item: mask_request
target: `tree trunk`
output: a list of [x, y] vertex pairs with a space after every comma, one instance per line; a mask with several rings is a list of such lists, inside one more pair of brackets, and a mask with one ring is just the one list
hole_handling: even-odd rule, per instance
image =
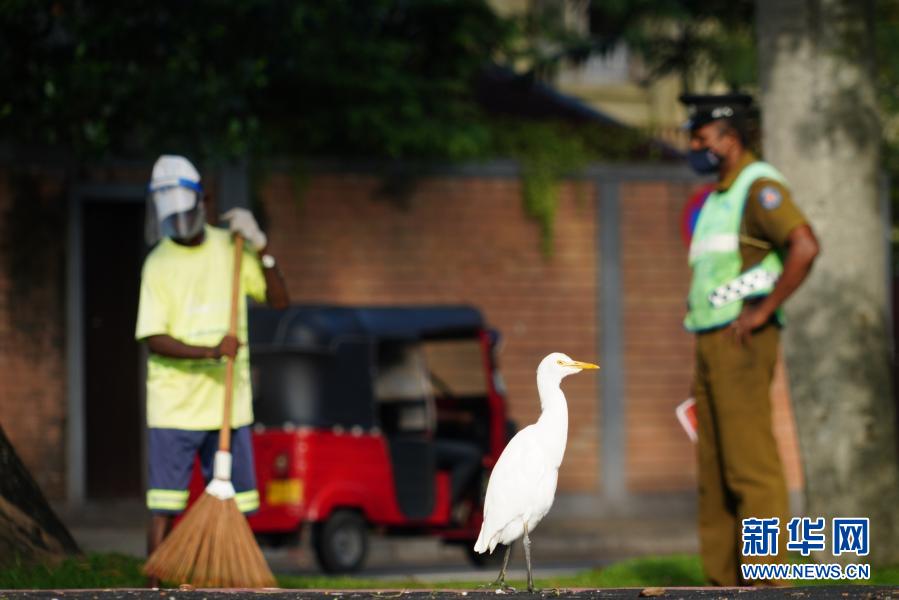
[[53, 512], [36, 483], [25, 468], [2, 429], [0, 427], [0, 568], [22, 561], [27, 562], [54, 562], [68, 555], [79, 552], [78, 547], [66, 528]]
[[762, 87], [763, 135], [766, 158], [784, 172], [800, 205], [821, 240], [821, 253], [808, 280], [786, 305], [788, 323], [784, 336], [792, 399], [796, 416], [806, 484], [806, 516], [819, 517], [870, 517], [871, 562], [899, 563], [899, 470], [897, 466], [896, 425], [891, 376], [890, 308], [888, 301], [888, 247], [879, 198], [880, 138], [873, 74], [871, 2], [851, 0], [756, 0], [759, 59]]

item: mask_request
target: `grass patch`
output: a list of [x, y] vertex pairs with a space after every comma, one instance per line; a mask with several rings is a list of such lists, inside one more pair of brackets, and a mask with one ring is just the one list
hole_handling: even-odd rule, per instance
[[477, 585], [476, 583], [455, 581], [449, 582], [425, 582], [412, 578], [401, 578], [393, 580], [377, 579], [367, 579], [363, 577], [341, 576], [330, 576], [276, 576], [279, 586], [286, 589], [429, 589], [433, 588], [450, 589], [468, 589]]
[[[605, 568], [589, 570], [575, 575], [560, 577], [535, 579], [535, 586], [539, 588], [601, 588], [655, 586], [702, 586], [703, 578], [699, 557], [686, 555], [643, 558], [624, 561]], [[498, 570], [484, 569], [482, 578], [474, 575], [470, 581], [423, 582], [415, 579], [373, 580], [349, 577], [339, 578], [317, 577], [278, 577], [279, 584], [284, 588], [301, 589], [317, 588], [322, 589], [347, 589], [419, 589], [423, 588], [446, 589], [470, 589], [493, 581]], [[509, 584], [519, 589], [526, 589], [525, 580], [508, 580]], [[535, 570], [539, 576], [539, 565]]]
[[0, 589], [63, 589], [144, 587], [146, 579], [140, 570], [144, 560], [120, 554], [104, 554], [94, 553], [84, 557], [70, 558], [57, 565], [36, 565], [17, 562], [8, 568], [0, 569]]
[[871, 578], [866, 583], [873, 585], [899, 585], [899, 566], [893, 566], [891, 567], [884, 567], [877, 569], [872, 569]]
[[[82, 558], [71, 558], [55, 566], [15, 564], [8, 568], [0, 569], [0, 589], [98, 589], [143, 587], [146, 580], [140, 570], [144, 559], [117, 554], [91, 554]], [[626, 560], [601, 569], [595, 569], [569, 576], [550, 578], [536, 578], [535, 585], [540, 588], [593, 588], [702, 586], [704, 582], [699, 557], [692, 555], [659, 556]], [[277, 576], [278, 586], [287, 589], [470, 589], [494, 580], [497, 571], [487, 568], [467, 581], [424, 582], [414, 578], [400, 578], [392, 580], [372, 579], [361, 577], [330, 577], [322, 575], [298, 576]], [[795, 585], [843, 585], [849, 583], [880, 585], [899, 585], [899, 566], [874, 569], [870, 580], [857, 582], [825, 581], [797, 581]], [[519, 589], [525, 589], [525, 581], [510, 580], [510, 584]], [[535, 571], [539, 575], [539, 565]]]
[[673, 555], [661, 557], [649, 557], [626, 560], [601, 569], [592, 570], [573, 576], [563, 578], [544, 587], [585, 587], [589, 588], [657, 586], [661, 587], [684, 586], [703, 586], [704, 580], [699, 556], [687, 555]]
[[[64, 589], [144, 587], [146, 579], [140, 571], [144, 560], [133, 557], [114, 554], [91, 554], [86, 557], [69, 559], [55, 567], [17, 564], [11, 568], [0, 571], [0, 589]], [[572, 576], [536, 579], [535, 585], [542, 588], [601, 587], [674, 586], [693, 586], [702, 584], [701, 568], [697, 556], [671, 556], [629, 560], [601, 569], [591, 570]], [[413, 578], [401, 578], [390, 580], [355, 577], [331, 577], [322, 575], [302, 576], [277, 576], [278, 586], [289, 589], [469, 589], [492, 581], [497, 574], [493, 569], [484, 569], [481, 576], [474, 573], [469, 581], [426, 582]], [[510, 584], [522, 590], [526, 587], [526, 581], [509, 580]]]

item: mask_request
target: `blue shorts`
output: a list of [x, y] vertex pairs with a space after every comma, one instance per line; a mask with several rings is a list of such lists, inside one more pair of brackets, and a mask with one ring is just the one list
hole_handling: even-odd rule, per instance
[[[199, 431], [159, 428], [148, 428], [149, 460], [149, 474], [147, 498], [147, 506], [153, 513], [166, 514], [179, 514], [186, 508], [189, 496], [189, 485], [193, 472], [195, 457], [199, 455], [204, 482], [211, 480], [215, 453], [218, 449], [219, 430]], [[231, 444], [232, 462], [232, 482], [236, 492], [235, 500], [239, 509], [246, 514], [259, 509], [259, 495], [256, 487], [250, 426], [232, 430]]]

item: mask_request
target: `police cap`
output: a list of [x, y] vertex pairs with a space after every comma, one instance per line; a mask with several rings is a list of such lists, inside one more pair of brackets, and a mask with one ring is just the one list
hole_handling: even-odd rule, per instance
[[712, 95], [703, 95], [685, 94], [680, 96], [679, 100], [686, 106], [688, 114], [688, 121], [684, 124], [684, 128], [693, 131], [711, 122], [721, 119], [727, 119], [735, 124], [744, 123], [747, 118], [754, 116], [755, 110], [752, 97], [748, 94], [734, 93], [735, 94]]

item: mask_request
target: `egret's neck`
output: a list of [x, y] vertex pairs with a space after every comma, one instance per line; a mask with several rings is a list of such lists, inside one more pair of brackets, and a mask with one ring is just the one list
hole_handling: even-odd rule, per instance
[[561, 463], [567, 441], [568, 421], [568, 412], [566, 399], [557, 381], [542, 381], [538, 376], [538, 390], [541, 402], [541, 414], [536, 424], [538, 428], [546, 431], [548, 435], [544, 436], [547, 445], [546, 449], [555, 460], [557, 465]]

